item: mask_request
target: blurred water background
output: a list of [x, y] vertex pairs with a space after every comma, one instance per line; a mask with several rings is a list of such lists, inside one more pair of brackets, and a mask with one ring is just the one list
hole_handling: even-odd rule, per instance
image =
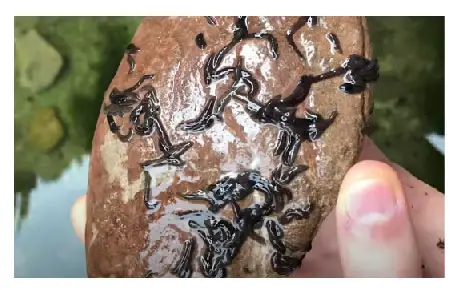
[[[86, 191], [90, 147], [103, 95], [116, 71], [126, 46], [130, 41], [142, 17], [15, 17], [15, 118], [14, 122], [15, 160], [14, 176], [15, 212], [15, 277], [86, 277], [84, 248], [73, 232], [70, 219], [70, 208], [75, 199]], [[368, 17], [374, 52], [380, 63], [381, 76], [375, 88], [375, 106], [372, 138], [390, 159], [400, 164], [418, 177], [444, 192], [444, 157], [426, 138], [427, 134], [444, 135], [444, 17]]]

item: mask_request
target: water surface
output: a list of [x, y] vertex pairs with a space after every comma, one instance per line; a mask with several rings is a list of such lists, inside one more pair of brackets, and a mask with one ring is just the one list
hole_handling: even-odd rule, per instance
[[85, 193], [87, 188], [89, 156], [84, 156], [82, 162], [72, 162], [58, 180], [49, 182], [42, 181], [38, 179], [36, 188], [30, 193], [32, 197], [29, 202], [28, 216], [20, 225], [15, 227], [15, 253], [14, 257], [15, 263], [15, 277], [45, 277], [49, 278], [72, 277], [86, 277], [85, 254], [84, 246], [75, 234], [71, 222], [70, 215], [71, 207], [76, 198]]

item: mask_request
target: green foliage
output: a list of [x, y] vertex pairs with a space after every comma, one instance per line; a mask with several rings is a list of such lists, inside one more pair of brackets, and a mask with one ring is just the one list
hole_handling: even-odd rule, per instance
[[28, 214], [28, 210], [30, 190], [36, 186], [36, 175], [32, 172], [24, 171], [19, 172], [15, 172], [14, 181], [14, 192], [15, 190], [14, 208], [15, 218], [17, 218], [17, 227], [20, 228], [21, 222], [27, 218]]
[[[124, 49], [131, 40], [142, 17], [15, 17], [16, 54], [15, 59], [15, 109], [14, 113], [15, 123], [15, 190], [22, 203], [27, 203], [30, 191], [36, 186], [36, 177], [46, 180], [56, 180], [74, 159], [79, 159], [85, 154], [90, 153], [92, 139], [103, 98], [104, 93], [112, 79], [123, 56]], [[29, 34], [32, 29], [56, 50], [63, 60], [59, 73], [53, 80], [52, 85], [44, 90], [34, 90], [24, 85], [20, 80], [23, 72], [20, 68], [22, 64], [17, 52], [17, 40]]]
[[15, 41], [15, 45], [16, 57], [18, 65], [19, 77], [20, 82], [23, 87], [27, 88], [32, 92], [38, 92], [52, 85], [62, 66], [62, 59], [59, 53], [33, 29], [22, 35], [18, 35]]
[[374, 95], [375, 101], [374, 122], [377, 129], [372, 136], [376, 143], [389, 158], [401, 165], [421, 179], [440, 190], [444, 191], [444, 157], [433, 148], [424, 138], [425, 133], [437, 132], [444, 135], [444, 17], [369, 17], [368, 22], [375, 55], [379, 59], [381, 72], [379, 81], [375, 86]]
[[28, 131], [28, 136], [30, 144], [36, 149], [42, 152], [48, 152], [55, 147], [62, 139], [64, 135], [63, 127], [59, 119], [55, 110], [49, 107], [39, 108], [33, 112], [33, 115], [29, 124]]

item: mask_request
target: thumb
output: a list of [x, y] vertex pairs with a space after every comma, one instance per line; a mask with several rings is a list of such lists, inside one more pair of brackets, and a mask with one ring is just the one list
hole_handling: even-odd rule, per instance
[[71, 220], [76, 234], [79, 239], [84, 243], [86, 218], [86, 195], [83, 195], [77, 199], [72, 207], [71, 212]]
[[352, 167], [345, 177], [341, 186], [336, 209], [338, 242], [344, 274], [347, 277], [421, 277], [420, 261], [409, 218], [401, 184], [395, 171], [386, 164], [376, 161], [367, 161], [359, 163]]

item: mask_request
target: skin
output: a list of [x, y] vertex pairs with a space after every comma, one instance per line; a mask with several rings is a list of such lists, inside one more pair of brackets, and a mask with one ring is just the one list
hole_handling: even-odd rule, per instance
[[[400, 166], [390, 161], [367, 136], [359, 161], [348, 171], [341, 186], [336, 207], [322, 224], [313, 243], [313, 248], [304, 259], [301, 267], [291, 276], [296, 278], [315, 277], [444, 277], [444, 249], [439, 249], [436, 244], [440, 238], [444, 240], [444, 195], [440, 192], [416, 178]], [[76, 200], [71, 212], [71, 217], [76, 234], [83, 243], [86, 213], [86, 194]]]

